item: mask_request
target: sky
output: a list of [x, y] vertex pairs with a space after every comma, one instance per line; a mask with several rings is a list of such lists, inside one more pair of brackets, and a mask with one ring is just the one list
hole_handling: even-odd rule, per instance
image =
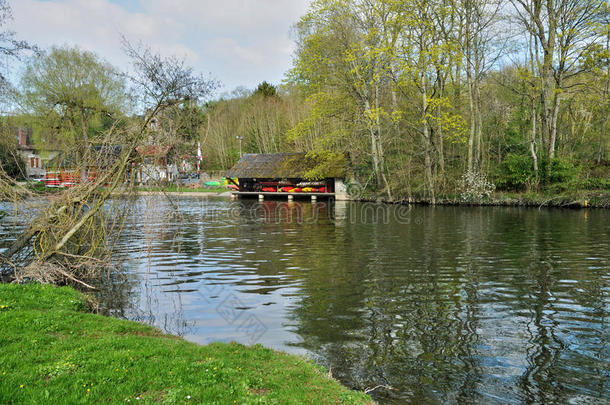
[[14, 16], [12, 28], [20, 39], [24, 39], [44, 48], [54, 45], [70, 45], [93, 51], [112, 64], [121, 69], [127, 68], [129, 62], [122, 52], [120, 42], [121, 34], [134, 43], [141, 41], [162, 54], [183, 57], [198, 71], [220, 80], [223, 86], [217, 94], [228, 93], [238, 87], [254, 88], [263, 80], [277, 85], [282, 81], [284, 74], [291, 66], [294, 44], [290, 36], [290, 28], [307, 11], [309, 0], [9, 0]]

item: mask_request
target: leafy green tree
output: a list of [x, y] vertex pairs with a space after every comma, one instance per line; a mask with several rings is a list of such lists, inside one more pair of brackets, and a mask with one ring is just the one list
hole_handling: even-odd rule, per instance
[[291, 131], [292, 139], [301, 140], [308, 137], [312, 139], [310, 150], [317, 157], [332, 164], [336, 163], [337, 152], [349, 153], [354, 160], [371, 167], [370, 172], [377, 190], [384, 190], [391, 200], [391, 191], [388, 183], [385, 147], [388, 135], [387, 124], [391, 119], [391, 106], [384, 105], [384, 97], [387, 93], [390, 80], [389, 54], [386, 44], [394, 41], [393, 19], [387, 17], [395, 11], [391, 1], [344, 1], [320, 0], [313, 3], [311, 11], [296, 25], [299, 38], [296, 63], [291, 75], [293, 82], [305, 88], [305, 92], [312, 107], [310, 116]]
[[0, 123], [0, 175], [5, 174], [14, 179], [19, 179], [25, 177], [26, 170], [25, 169], [25, 165], [18, 152], [16, 145], [14, 132], [9, 124], [3, 119]]
[[555, 156], [558, 128], [558, 119], [560, 108], [566, 92], [573, 86], [567, 82], [582, 72], [581, 68], [583, 60], [589, 53], [589, 49], [604, 39], [604, 34], [597, 27], [608, 22], [608, 11], [607, 2], [603, 0], [557, 0], [553, 1], [533, 0], [510, 0], [516, 11], [516, 20], [536, 39], [536, 46], [540, 47], [542, 55], [536, 57], [540, 72], [540, 97], [542, 104], [541, 116], [543, 139], [547, 147], [547, 157], [552, 160]]
[[53, 134], [46, 141], [73, 154], [79, 163], [82, 182], [86, 181], [88, 160], [92, 144], [102, 132], [104, 121], [120, 118], [125, 110], [126, 97], [124, 81], [116, 69], [93, 53], [76, 48], [53, 48], [41, 56], [31, 59], [21, 80], [21, 94], [25, 110], [35, 118], [36, 123], [44, 132]]
[[[7, 24], [12, 20], [12, 11], [10, 6], [6, 0], [0, 0], [0, 54], [6, 58], [6, 61], [18, 59], [24, 54], [24, 51], [35, 51], [38, 49], [31, 44], [25, 41], [17, 39], [16, 34], [14, 31], [4, 29]], [[0, 97], [4, 97], [9, 94], [12, 87], [6, 76], [6, 71], [0, 70]], [[6, 69], [8, 71], [8, 63]]]
[[265, 97], [273, 97], [277, 96], [277, 91], [276, 87], [265, 81], [264, 80], [261, 84], [260, 83], [254, 93], [256, 95], [261, 95]]
[[[454, 194], [465, 171], [492, 176], [501, 190], [560, 190], [560, 183], [577, 185], [580, 180], [607, 176], [609, 96], [610, 92], [608, 5], [600, 0], [511, 0], [512, 8], [497, 0], [312, 0], [310, 10], [295, 25], [296, 49], [293, 69], [289, 71], [284, 85], [275, 89], [263, 81], [253, 93], [234, 93], [230, 98], [206, 105], [203, 122], [197, 125], [209, 168], [229, 168], [239, 157], [238, 135], [245, 153], [269, 153], [283, 151], [306, 151], [321, 164], [311, 173], [313, 177], [345, 156], [350, 164], [350, 174], [362, 183], [366, 196], [431, 201]], [[519, 33], [509, 31], [515, 22], [523, 29]]]

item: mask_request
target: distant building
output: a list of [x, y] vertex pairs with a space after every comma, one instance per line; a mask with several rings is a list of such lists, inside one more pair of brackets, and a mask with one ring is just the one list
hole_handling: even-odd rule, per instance
[[323, 197], [332, 197], [343, 200], [348, 199], [344, 182], [345, 174], [345, 162], [339, 161], [332, 165], [324, 166], [321, 178], [314, 181], [307, 178], [307, 173], [316, 168], [319, 163], [314, 159], [308, 157], [306, 153], [275, 153], [273, 154], [246, 154], [241, 159], [227, 174], [227, 178], [237, 178], [238, 189], [235, 194], [245, 196], [258, 194], [261, 199], [266, 195], [271, 196], [275, 195]]
[[136, 183], [145, 184], [153, 182], [162, 181], [172, 182], [176, 180], [179, 174], [178, 167], [171, 159], [170, 154], [172, 146], [162, 146], [149, 145], [145, 146], [140, 146], [136, 148], [139, 158], [139, 163], [136, 169]]
[[56, 157], [59, 153], [58, 151], [42, 151], [34, 146], [32, 140], [32, 133], [31, 129], [25, 128], [18, 128], [16, 132], [17, 149], [21, 157], [25, 164], [26, 172], [26, 176], [29, 178], [42, 178], [46, 173], [46, 163], [50, 160]]

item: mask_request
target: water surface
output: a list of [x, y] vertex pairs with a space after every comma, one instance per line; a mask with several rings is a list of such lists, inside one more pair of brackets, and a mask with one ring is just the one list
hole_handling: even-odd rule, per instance
[[[610, 305], [610, 213], [605, 210], [571, 210], [514, 208], [412, 207], [351, 203], [290, 204], [285, 202], [230, 201], [222, 199], [180, 198], [170, 202], [162, 197], [140, 198], [121, 238], [116, 266], [125, 274], [106, 284], [102, 297], [108, 313], [149, 323], [194, 342], [233, 341], [267, 346], [309, 356], [331, 369], [334, 376], [349, 387], [362, 390], [384, 384], [372, 394], [381, 403], [427, 402], [432, 403], [600, 403], [610, 401], [610, 333], [607, 325]], [[10, 228], [5, 217], [3, 231]]]

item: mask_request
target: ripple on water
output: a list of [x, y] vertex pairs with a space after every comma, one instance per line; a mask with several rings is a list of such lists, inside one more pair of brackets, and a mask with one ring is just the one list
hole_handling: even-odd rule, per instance
[[[333, 375], [349, 387], [360, 389], [389, 384], [395, 390], [377, 389], [372, 395], [381, 403], [602, 403], [610, 401], [610, 334], [607, 323], [610, 312], [610, 245], [608, 237], [609, 212], [593, 209], [585, 219], [581, 211], [510, 208], [411, 207], [408, 221], [371, 222], [361, 204], [319, 205], [323, 211], [319, 220], [310, 220], [311, 205], [303, 204], [304, 223], [295, 223], [295, 218], [268, 215], [275, 202], [266, 201], [267, 215], [258, 202], [187, 198], [176, 198], [177, 210], [161, 198], [140, 198], [121, 238], [116, 261], [125, 274], [125, 281], [113, 279], [105, 299], [108, 312], [150, 323], [199, 343], [234, 340], [247, 344], [260, 343], [278, 349], [308, 355], [332, 369]], [[23, 228], [23, 218], [0, 220], [0, 250]]]

